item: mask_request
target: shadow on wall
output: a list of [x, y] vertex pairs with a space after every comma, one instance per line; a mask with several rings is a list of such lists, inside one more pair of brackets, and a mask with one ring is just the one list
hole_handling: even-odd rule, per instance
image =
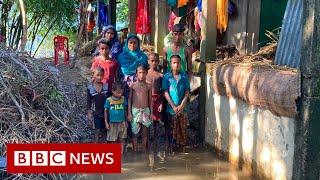
[[[294, 145], [294, 120], [291, 118], [275, 116], [268, 110], [261, 109], [257, 106], [249, 105], [243, 101], [216, 94], [213, 89], [213, 78], [220, 77], [216, 75], [211, 76], [207, 76], [207, 81], [208, 87], [207, 91], [206, 112], [206, 142], [210, 144], [239, 168], [244, 170], [256, 177], [266, 177], [276, 179], [290, 179], [292, 175], [292, 169]], [[248, 92], [251, 86], [255, 86], [251, 83], [257, 74], [252, 73], [248, 79], [245, 91]], [[215, 72], [220, 72], [220, 68]], [[217, 78], [215, 82], [220, 82]], [[227, 81], [232, 81], [232, 79], [227, 79]], [[246, 97], [250, 96], [247, 92]], [[226, 72], [229, 74], [234, 72]]]
[[[206, 132], [205, 139], [209, 144], [217, 149], [222, 154], [227, 157], [228, 155], [229, 143], [229, 129], [230, 117], [224, 117], [224, 113], [230, 115], [230, 110], [229, 106], [221, 108], [220, 104], [222, 103], [220, 97], [217, 97], [214, 92], [212, 87], [207, 89], [206, 106], [206, 121], [205, 130]], [[214, 78], [215, 77], [210, 77], [210, 78], [207, 78], [207, 84], [209, 84], [209, 88], [213, 86], [213, 82], [211, 78]], [[211, 117], [216, 117], [214, 118], [209, 118]], [[216, 77], [220, 77], [218, 76], [214, 76]]]

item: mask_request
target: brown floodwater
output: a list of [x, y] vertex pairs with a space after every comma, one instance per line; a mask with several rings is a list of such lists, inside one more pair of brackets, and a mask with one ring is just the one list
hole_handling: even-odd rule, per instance
[[122, 180], [126, 179], [139, 180], [195, 180], [213, 179], [234, 180], [242, 179], [244, 180], [251, 179], [249, 175], [239, 170], [226, 161], [222, 160], [218, 158], [211, 152], [205, 149], [195, 149], [193, 150], [189, 150], [189, 153], [178, 153], [165, 157], [165, 161], [161, 161], [161, 159], [156, 156], [155, 158], [155, 164], [154, 168], [150, 168], [149, 163], [149, 159], [148, 155], [142, 153], [136, 154], [130, 153], [130, 152], [124, 155], [122, 165], [122, 170], [121, 174], [92, 174], [82, 175], [80, 179], [89, 180], [95, 180], [99, 179], [108, 180]]

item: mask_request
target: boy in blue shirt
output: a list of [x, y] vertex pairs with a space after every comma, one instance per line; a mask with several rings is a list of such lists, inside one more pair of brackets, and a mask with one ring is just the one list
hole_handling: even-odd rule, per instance
[[109, 142], [117, 143], [121, 143], [122, 148], [121, 152], [123, 153], [124, 147], [124, 140], [127, 136], [127, 123], [126, 118], [127, 110], [126, 105], [127, 107], [127, 102], [123, 95], [124, 88], [122, 83], [118, 82], [115, 82], [112, 87], [112, 96], [108, 98], [107, 99], [104, 106], [105, 108], [105, 116], [104, 114], [105, 119], [106, 129], [108, 129], [107, 140]]
[[186, 110], [190, 88], [190, 84], [187, 73], [180, 72], [181, 64], [181, 59], [179, 55], [172, 55], [170, 58], [171, 66], [172, 70], [164, 75], [162, 86], [164, 93], [166, 99], [168, 103], [167, 108], [168, 119], [167, 126], [167, 131], [169, 143], [169, 151], [172, 152], [173, 140], [176, 144], [184, 153], [187, 140], [186, 128], [188, 120]]

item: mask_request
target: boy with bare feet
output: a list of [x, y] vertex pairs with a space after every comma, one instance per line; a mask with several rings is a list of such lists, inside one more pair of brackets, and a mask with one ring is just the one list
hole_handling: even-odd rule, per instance
[[178, 147], [185, 153], [185, 148], [187, 140], [186, 128], [188, 120], [186, 111], [187, 109], [187, 100], [189, 95], [190, 89], [190, 84], [188, 76], [186, 73], [180, 71], [181, 67], [181, 57], [178, 55], [171, 55], [170, 60], [172, 70], [164, 75], [162, 86], [164, 93], [166, 99], [168, 103], [167, 109], [167, 113], [169, 117], [168, 120], [168, 127], [169, 151], [172, 152], [173, 142], [175, 142]]
[[133, 149], [135, 152], [138, 150], [138, 146], [137, 139], [139, 134], [143, 135], [142, 136], [142, 141], [143, 151], [146, 152], [147, 148], [148, 133], [148, 129], [152, 124], [151, 118], [152, 104], [152, 96], [151, 87], [146, 81], [147, 72], [147, 68], [143, 64], [137, 65], [136, 73], [137, 81], [133, 83], [130, 89], [128, 101], [128, 119], [131, 123], [131, 125], [133, 136], [132, 141], [133, 145]]
[[[149, 157], [150, 167], [154, 167], [154, 154], [157, 153], [157, 156], [163, 161], [165, 148], [164, 146], [165, 132], [164, 125], [162, 117], [163, 103], [163, 96], [161, 90], [162, 81], [163, 75], [158, 69], [159, 61], [159, 55], [156, 53], [151, 53], [148, 57], [148, 61], [150, 68], [148, 71], [147, 78], [147, 83], [151, 84], [152, 92], [152, 116], [153, 124], [150, 128], [149, 133]], [[163, 153], [162, 155], [160, 154]]]

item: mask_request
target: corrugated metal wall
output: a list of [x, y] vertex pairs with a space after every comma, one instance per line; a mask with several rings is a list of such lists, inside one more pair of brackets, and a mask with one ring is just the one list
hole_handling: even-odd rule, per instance
[[300, 64], [300, 59], [302, 40], [302, 20], [303, 4], [303, 0], [289, 0], [286, 9], [283, 22], [277, 49], [276, 54], [275, 60], [275, 64], [280, 65], [287, 66], [295, 68], [299, 68]]

